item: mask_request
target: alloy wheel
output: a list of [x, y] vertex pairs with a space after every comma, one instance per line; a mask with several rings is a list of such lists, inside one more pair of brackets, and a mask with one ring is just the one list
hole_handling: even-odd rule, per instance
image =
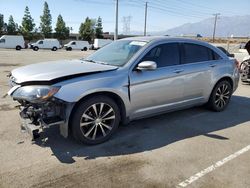
[[114, 125], [115, 119], [116, 118], [114, 109], [109, 105], [105, 103], [95, 103], [88, 107], [84, 112], [80, 120], [80, 129], [84, 137], [90, 140], [95, 140], [100, 139], [107, 136], [110, 132], [112, 129]]
[[218, 88], [215, 95], [215, 104], [218, 108], [222, 108], [227, 105], [228, 102], [230, 98], [230, 89], [228, 85], [224, 83], [225, 84], [223, 84], [219, 87]]

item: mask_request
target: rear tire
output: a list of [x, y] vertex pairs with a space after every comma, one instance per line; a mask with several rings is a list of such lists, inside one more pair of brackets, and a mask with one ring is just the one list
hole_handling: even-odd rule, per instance
[[120, 120], [120, 113], [119, 109], [117, 105], [111, 98], [104, 96], [94, 96], [80, 103], [74, 113], [72, 117], [71, 125], [73, 136], [74, 138], [82, 143], [91, 145], [98, 144], [104, 142], [110, 138], [114, 133], [118, 127]]
[[53, 47], [52, 50], [53, 51], [57, 51], [57, 47]]
[[16, 50], [21, 50], [21, 46], [16, 46]]
[[218, 83], [217, 83], [212, 92], [209, 99], [208, 103], [208, 107], [212, 110], [218, 112], [225, 110], [228, 105], [233, 91], [232, 92], [232, 87], [228, 80], [223, 80]]

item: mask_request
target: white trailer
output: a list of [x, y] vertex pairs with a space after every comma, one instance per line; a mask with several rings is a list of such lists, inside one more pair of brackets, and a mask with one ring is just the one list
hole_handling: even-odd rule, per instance
[[19, 35], [3, 35], [0, 39], [0, 48], [13, 48], [11, 49], [22, 50], [20, 49], [25, 48], [25, 42], [23, 36]]
[[61, 47], [61, 46], [58, 40], [56, 39], [42, 39], [44, 40], [39, 40], [36, 42], [32, 44], [31, 43], [31, 48], [35, 51], [39, 50], [40, 49], [52, 49], [50, 50], [55, 51]]
[[78, 50], [87, 51], [90, 47], [90, 45], [88, 41], [70, 41], [70, 42], [64, 45], [65, 49], [68, 51], [74, 50]]
[[93, 47], [94, 49], [98, 49], [106, 45], [111, 43], [112, 41], [113, 43], [113, 40], [107, 39], [94, 39], [94, 43]]

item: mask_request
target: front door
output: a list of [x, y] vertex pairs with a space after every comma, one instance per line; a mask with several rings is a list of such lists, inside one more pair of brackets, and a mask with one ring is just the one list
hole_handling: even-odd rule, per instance
[[178, 43], [165, 43], [167, 44], [162, 44], [153, 48], [144, 56], [140, 62], [145, 61], [152, 61], [156, 62], [157, 66], [156, 70], [143, 70], [143, 71], [134, 69], [130, 74], [130, 86], [131, 108], [132, 112], [131, 117], [132, 119], [150, 115], [150, 114], [154, 114], [171, 109], [178, 107], [178, 102], [182, 100], [183, 94], [184, 82], [185, 78], [184, 78], [180, 63], [180, 56], [179, 47]]

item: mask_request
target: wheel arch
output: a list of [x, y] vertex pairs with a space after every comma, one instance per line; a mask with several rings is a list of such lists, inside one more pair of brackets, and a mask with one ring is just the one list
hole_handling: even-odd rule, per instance
[[224, 80], [229, 82], [232, 88], [234, 87], [234, 83], [232, 78], [229, 76], [225, 76], [216, 81], [211, 91], [210, 92], [209, 98], [210, 97], [214, 89], [219, 82], [224, 81]]
[[214, 87], [219, 83], [219, 82], [224, 81], [224, 80], [229, 82], [232, 88], [234, 87], [234, 83], [232, 78], [229, 76], [225, 76], [221, 78], [220, 78], [216, 83]]
[[105, 96], [109, 97], [115, 101], [119, 108], [121, 117], [121, 123], [123, 124], [127, 123], [127, 117], [125, 104], [121, 97], [117, 94], [109, 91], [101, 91], [99, 92], [91, 93], [83, 97], [75, 103], [70, 113], [69, 120], [69, 131], [71, 131], [71, 123], [73, 115], [76, 110], [82, 101], [83, 101], [95, 96]]

